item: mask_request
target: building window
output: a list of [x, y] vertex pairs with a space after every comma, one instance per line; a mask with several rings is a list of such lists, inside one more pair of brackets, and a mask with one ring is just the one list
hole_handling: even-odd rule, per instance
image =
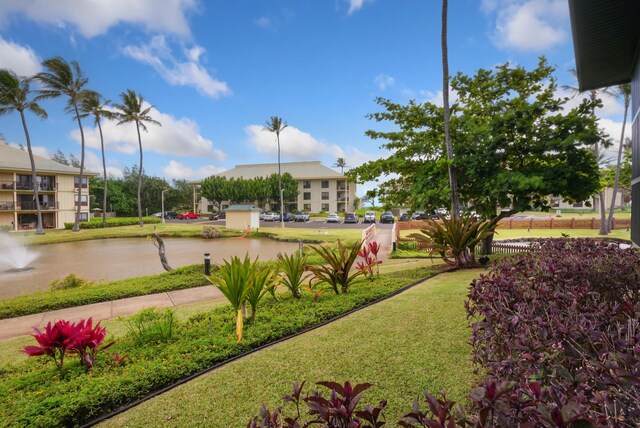
[[322, 192], [321, 195], [321, 199], [324, 200], [329, 200], [329, 192]]
[[[78, 188], [80, 181], [80, 177], [78, 176], [74, 176], [74, 187], [77, 188]], [[88, 182], [87, 177], [83, 177], [82, 184], [82, 188], [87, 188], [87, 184]]]
[[311, 204], [304, 204], [303, 207], [304, 211], [311, 211]]
[[329, 204], [321, 204], [321, 207], [322, 211], [329, 211]]
[[85, 212], [81, 212], [79, 216], [79, 220], [82, 221], [87, 221], [89, 220], [88, 215], [89, 214]]
[[311, 200], [311, 193], [309, 192], [304, 192], [303, 195], [303, 199], [306, 200]]
[[321, 187], [324, 188], [329, 188], [329, 180], [322, 180], [321, 183]]
[[311, 188], [311, 184], [310, 180], [303, 180], [303, 188], [305, 189], [309, 189]]
[[[81, 195], [80, 202], [80, 206], [88, 206], [88, 195]], [[75, 204], [78, 205], [78, 196], [76, 193], [74, 200], [75, 198]]]
[[577, 203], [573, 204], [573, 207], [576, 208], [582, 208], [584, 207], [584, 203], [582, 202]]

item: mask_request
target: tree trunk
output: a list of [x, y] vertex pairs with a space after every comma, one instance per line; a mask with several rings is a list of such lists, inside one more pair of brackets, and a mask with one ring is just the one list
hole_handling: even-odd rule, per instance
[[624, 144], [624, 138], [627, 116], [629, 105], [630, 100], [628, 96], [625, 96], [625, 105], [622, 128], [619, 147], [617, 156], [616, 171], [613, 190], [613, 193], [609, 210], [609, 215], [607, 221], [607, 231], [610, 233], [612, 230], [613, 220], [615, 205], [616, 197], [618, 192], [619, 186], [619, 182], [621, 170], [621, 161]]
[[139, 123], [140, 122], [136, 121], [136, 125], [139, 144], [139, 161], [140, 161], [138, 177], [137, 200], [138, 213], [139, 219], [139, 226], [143, 227], [142, 213], [141, 202], [141, 189], [142, 183], [143, 161], [143, 156]]
[[598, 234], [601, 235], [608, 235], [607, 219], [606, 215], [605, 192], [601, 191], [599, 194], [599, 198], [600, 224], [600, 228]]
[[[80, 132], [81, 138], [81, 154], [80, 173], [79, 180], [77, 197], [78, 197], [75, 220], [74, 225], [72, 231], [77, 232], [81, 231], [79, 226], [82, 202], [81, 195], [82, 197], [82, 187], [84, 175], [85, 148], [85, 142], [83, 128], [81, 123], [80, 114], [76, 103], [74, 101], [74, 106], [76, 117], [78, 124]], [[87, 196], [87, 202], [88, 200], [88, 194]]]
[[33, 155], [30, 138], [23, 110], [20, 110], [20, 113], [27, 144], [27, 149], [30, 161], [31, 170], [32, 174], [32, 184], [34, 192], [34, 196], [36, 207], [37, 214], [36, 235], [44, 235], [44, 232], [42, 219], [41, 208], [39, 200], [39, 196], [37, 178], [35, 165], [35, 161]]
[[494, 238], [495, 233], [492, 233], [482, 240], [482, 251], [483, 255], [488, 255], [492, 254], [492, 245]]
[[100, 135], [101, 145], [101, 149], [103, 169], [103, 177], [104, 181], [103, 186], [104, 190], [103, 191], [103, 216], [102, 214], [103, 220], [103, 226], [106, 227], [107, 218], [106, 214], [107, 210], [107, 176], [105, 155], [103, 135], [100, 120], [98, 116], [96, 116], [96, 121], [98, 125]]
[[154, 245], [158, 248], [159, 256], [162, 265], [165, 271], [171, 271], [172, 269], [167, 260], [165, 250], [165, 245], [161, 237], [156, 233], [152, 233], [151, 237], [154, 241]]
[[453, 152], [450, 131], [450, 117], [449, 94], [449, 80], [448, 57], [447, 34], [447, 22], [448, 0], [443, 0], [442, 5], [442, 31], [441, 35], [442, 55], [443, 83], [443, 101], [444, 123], [445, 142], [447, 154], [448, 166], [449, 182], [451, 190], [451, 198], [452, 212], [459, 213], [460, 207], [459, 202], [457, 181], [457, 177], [453, 161]]

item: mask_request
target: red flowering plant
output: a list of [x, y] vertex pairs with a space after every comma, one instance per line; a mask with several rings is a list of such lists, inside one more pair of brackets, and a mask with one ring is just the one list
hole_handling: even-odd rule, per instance
[[367, 243], [367, 245], [363, 245], [358, 252], [358, 256], [363, 260], [356, 262], [356, 268], [363, 272], [365, 276], [372, 280], [374, 276], [374, 268], [376, 269], [376, 273], [379, 277], [379, 266], [382, 262], [378, 260], [378, 253], [380, 249], [380, 244], [375, 241]]
[[101, 347], [101, 345], [106, 336], [106, 328], [101, 327], [99, 321], [94, 327], [93, 324], [92, 317], [87, 320], [81, 320], [77, 325], [79, 332], [71, 348], [72, 351], [77, 353], [80, 357], [80, 361], [87, 371], [93, 366], [97, 354], [103, 351], [114, 344], [116, 341], [112, 341]]

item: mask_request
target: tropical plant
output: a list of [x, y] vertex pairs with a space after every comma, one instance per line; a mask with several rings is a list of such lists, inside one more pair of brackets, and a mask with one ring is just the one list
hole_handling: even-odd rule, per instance
[[307, 266], [306, 270], [312, 273], [312, 280], [328, 283], [336, 294], [342, 293], [346, 293], [354, 280], [359, 276], [365, 274], [361, 270], [351, 273], [352, 268], [358, 256], [362, 243], [360, 240], [356, 241], [350, 249], [339, 240], [335, 251], [328, 247], [321, 245], [315, 246], [311, 246], [311, 249], [321, 256], [327, 264]]
[[428, 229], [422, 229], [420, 233], [414, 233], [408, 236], [417, 240], [422, 248], [431, 248], [431, 254], [438, 253], [444, 262], [451, 266], [458, 267], [475, 264], [475, 247], [486, 237], [494, 233], [499, 218], [488, 220], [482, 220], [468, 213], [457, 215], [453, 212], [449, 218], [439, 214], [441, 224], [434, 220], [428, 220]]
[[290, 256], [286, 254], [278, 254], [277, 267], [282, 273], [281, 282], [286, 288], [290, 290], [294, 298], [300, 299], [301, 295], [301, 290], [305, 268], [307, 264], [307, 256], [296, 253], [291, 254]]
[[81, 231], [79, 225], [80, 220], [82, 192], [84, 176], [85, 150], [85, 138], [81, 118], [80, 104], [86, 92], [84, 88], [88, 82], [88, 78], [84, 76], [77, 61], [68, 62], [61, 57], [57, 56], [43, 61], [42, 64], [46, 71], [38, 73], [34, 78], [42, 84], [41, 96], [45, 98], [51, 98], [65, 96], [68, 98], [65, 112], [73, 115], [77, 122], [80, 133], [81, 145], [81, 151], [79, 181], [77, 192], [77, 203], [75, 220], [73, 230], [75, 232]]
[[173, 310], [168, 308], [161, 312], [152, 307], [143, 310], [131, 317], [126, 322], [127, 327], [134, 340], [138, 343], [143, 343], [164, 342], [170, 340], [173, 336], [177, 323]]
[[607, 221], [607, 228], [608, 232], [611, 232], [613, 220], [616, 198], [618, 193], [621, 171], [622, 157], [624, 146], [624, 138], [628, 112], [631, 99], [631, 89], [630, 84], [624, 84], [617, 86], [616, 95], [624, 100], [624, 106], [623, 121], [620, 140], [617, 157], [615, 177], [614, 182], [612, 199], [610, 204], [609, 213]]
[[264, 296], [268, 293], [275, 297], [275, 290], [278, 284], [279, 280], [272, 268], [268, 265], [260, 265], [256, 259], [252, 264], [249, 278], [248, 291], [246, 295], [246, 302], [251, 306], [251, 312], [249, 318], [253, 322], [255, 319], [258, 305]]
[[30, 99], [31, 92], [30, 87], [31, 80], [26, 78], [19, 77], [10, 70], [2, 69], [0, 72], [0, 117], [18, 110], [20, 115], [26, 140], [31, 169], [31, 176], [34, 193], [34, 198], [36, 206], [37, 218], [36, 234], [40, 235], [44, 234], [40, 202], [39, 198], [35, 162], [29, 133], [24, 113], [26, 109], [37, 116], [43, 119], [47, 119], [47, 113], [39, 106], [38, 102], [42, 97], [40, 94]]
[[236, 336], [238, 341], [241, 341], [243, 336], [243, 306], [245, 303], [247, 295], [250, 291], [250, 276], [252, 273], [252, 264], [249, 257], [247, 253], [243, 261], [235, 256], [231, 257], [230, 261], [224, 260], [224, 264], [221, 265], [217, 275], [207, 276], [205, 277], [220, 290], [227, 299], [233, 308], [236, 314]]
[[141, 94], [138, 94], [130, 89], [120, 94], [122, 104], [113, 104], [118, 111], [114, 116], [119, 120], [118, 125], [135, 122], [139, 146], [139, 162], [140, 160], [138, 175], [137, 197], [139, 226], [143, 227], [142, 215], [141, 196], [143, 169], [143, 154], [140, 129], [147, 131], [147, 123], [161, 126], [161, 123], [153, 119], [149, 114], [153, 107], [152, 105], [145, 108], [145, 102]]
[[34, 332], [33, 336], [40, 346], [25, 346], [24, 351], [29, 357], [45, 355], [51, 357], [62, 376], [66, 354], [73, 349], [77, 337], [80, 332], [77, 325], [65, 320], [59, 320], [53, 324], [48, 322], [43, 332], [34, 327]]
[[[264, 129], [270, 132], [274, 132], [276, 135], [277, 146], [278, 152], [278, 173], [279, 189], [280, 209], [280, 213], [283, 214], [284, 212], [284, 204], [282, 188], [281, 170], [280, 155], [280, 133], [289, 125], [280, 118], [276, 116], [272, 116], [265, 124]], [[284, 221], [282, 216], [281, 219], [281, 227], [284, 227]]]
[[77, 288], [93, 285], [91, 281], [84, 279], [72, 273], [61, 279], [54, 280], [49, 283], [50, 290], [61, 290]]
[[373, 241], [363, 245], [357, 255], [363, 260], [357, 262], [356, 266], [358, 270], [363, 271], [363, 275], [371, 280], [375, 279], [374, 278], [374, 268], [376, 269], [375, 273], [379, 276], [379, 266], [382, 262], [378, 258], [378, 253], [380, 249], [380, 244], [375, 241]]
[[99, 353], [103, 352], [116, 342], [112, 341], [102, 346], [101, 346], [106, 336], [106, 328], [100, 326], [100, 321], [93, 327], [93, 321], [90, 317], [88, 320], [82, 320], [78, 322], [76, 326], [78, 333], [74, 341], [69, 350], [78, 353], [81, 365], [88, 371], [92, 368]]
[[103, 178], [104, 182], [102, 210], [103, 224], [106, 225], [107, 219], [107, 204], [108, 184], [106, 164], [105, 154], [103, 133], [101, 125], [101, 118], [113, 118], [113, 113], [106, 108], [110, 105], [110, 100], [105, 100], [102, 95], [95, 91], [85, 91], [81, 101], [81, 111], [86, 115], [93, 115], [95, 124], [98, 128], [100, 137], [103, 172]]
[[338, 157], [336, 160], [336, 161], [333, 166], [336, 167], [340, 167], [341, 169], [341, 173], [344, 174], [344, 168], [348, 166], [345, 158], [343, 157]]

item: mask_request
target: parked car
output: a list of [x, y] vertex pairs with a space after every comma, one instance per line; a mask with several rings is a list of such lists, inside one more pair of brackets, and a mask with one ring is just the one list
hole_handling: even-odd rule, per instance
[[302, 212], [297, 212], [299, 213], [295, 214], [294, 219], [295, 222], [305, 222], [309, 221], [310, 217], [308, 213]]
[[290, 213], [284, 213], [284, 216], [282, 216], [278, 213], [274, 213], [275, 217], [273, 221], [280, 221], [289, 222], [293, 220], [293, 215]]
[[213, 214], [209, 216], [209, 220], [221, 220], [226, 219], [226, 212], [222, 211], [223, 212], [218, 212]]
[[348, 223], [355, 224], [359, 223], [359, 219], [358, 215], [352, 212], [349, 212], [345, 214], [344, 223], [346, 224]]
[[411, 216], [411, 220], [417, 220], [421, 219], [421, 217], [425, 215], [425, 212], [423, 211], [416, 211], [418, 212], [414, 212]]
[[277, 221], [279, 217], [278, 214], [271, 212], [264, 214], [264, 219], [262, 219], [266, 222]]
[[178, 214], [177, 218], [181, 220], [186, 219], [196, 219], [200, 217], [200, 214], [189, 212], [183, 212], [185, 213]]
[[409, 217], [407, 213], [402, 213], [400, 216], [399, 221], [408, 221], [409, 219]]
[[340, 223], [340, 217], [335, 213], [331, 213], [327, 215], [326, 222], [328, 223]]
[[376, 221], [376, 215], [375, 211], [368, 211], [364, 213], [363, 223], [375, 223]]
[[383, 212], [380, 217], [380, 223], [389, 223], [393, 224], [395, 221], [395, 219], [392, 213], [387, 211], [388, 212]]
[[175, 219], [177, 218], [177, 214], [176, 212], [168, 211], [170, 212], [165, 212], [164, 216], [166, 220], [167, 219]]

